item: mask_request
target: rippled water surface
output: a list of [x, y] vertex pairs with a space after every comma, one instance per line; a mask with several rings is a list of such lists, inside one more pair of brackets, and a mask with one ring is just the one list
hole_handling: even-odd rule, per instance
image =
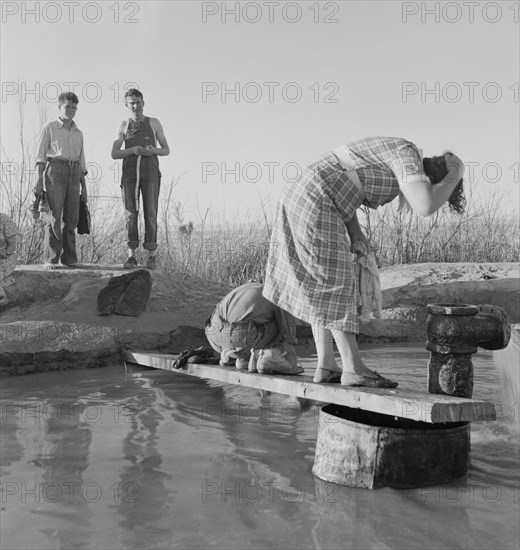
[[[381, 489], [373, 491], [339, 486], [318, 480], [311, 474], [318, 426], [318, 406], [302, 411], [292, 399], [278, 394], [263, 396], [254, 390], [141, 367], [120, 365], [102, 369], [57, 372], [4, 379], [2, 386], [2, 470], [1, 548], [107, 548], [519, 548], [519, 464], [518, 403], [507, 402], [498, 422], [472, 423], [471, 469], [468, 478], [455, 484], [412, 490]], [[398, 380], [403, 388], [425, 390], [428, 353], [419, 347], [390, 345], [362, 350], [368, 365]], [[490, 353], [480, 351], [475, 357], [475, 397], [502, 403], [502, 385]], [[312, 357], [305, 360], [306, 371], [312, 372]]]

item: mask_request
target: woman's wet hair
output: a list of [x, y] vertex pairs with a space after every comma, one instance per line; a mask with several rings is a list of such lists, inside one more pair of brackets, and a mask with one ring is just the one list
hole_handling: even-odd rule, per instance
[[[448, 173], [444, 155], [440, 156], [428, 157], [423, 158], [423, 167], [426, 174], [429, 178], [432, 184], [436, 184], [443, 180]], [[464, 212], [466, 201], [463, 186], [463, 178], [461, 178], [448, 200], [449, 208], [453, 211], [460, 214]]]

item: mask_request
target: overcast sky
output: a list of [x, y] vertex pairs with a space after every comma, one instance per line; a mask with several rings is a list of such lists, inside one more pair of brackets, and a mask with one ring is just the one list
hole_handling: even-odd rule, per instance
[[84, 133], [90, 176], [100, 182], [100, 194], [118, 196], [118, 164], [109, 157], [117, 125], [127, 114], [122, 99], [125, 89], [134, 82], [145, 96], [145, 114], [160, 119], [173, 154], [160, 160], [164, 189], [181, 176], [173, 195], [184, 205], [188, 219], [210, 207], [213, 215], [225, 217], [261, 215], [263, 209], [269, 213], [282, 184], [322, 153], [350, 140], [372, 135], [402, 136], [414, 142], [428, 155], [451, 149], [466, 162], [470, 190], [482, 201], [493, 191], [504, 192], [503, 209], [519, 209], [519, 47], [518, 2], [399, 2], [395, 1], [283, 2], [209, 2], [164, 0], [143, 2], [109, 1], [85, 2], [2, 2], [1, 74], [2, 80], [2, 144], [9, 158], [18, 156], [16, 92], [23, 94], [28, 132], [38, 132], [38, 105], [48, 105], [49, 118], [57, 115], [56, 93], [74, 88], [80, 100], [76, 121]]

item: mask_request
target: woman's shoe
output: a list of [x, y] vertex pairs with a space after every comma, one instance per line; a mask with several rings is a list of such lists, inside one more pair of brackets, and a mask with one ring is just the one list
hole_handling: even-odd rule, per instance
[[[316, 370], [313, 380], [314, 383], [339, 383], [341, 380], [342, 372], [333, 370], [320, 368]], [[318, 376], [318, 371], [319, 371], [325, 374], [322, 376]]]
[[375, 377], [371, 377], [352, 373], [343, 373], [341, 377], [341, 384], [346, 386], [355, 387], [384, 388], [395, 388], [398, 386], [398, 382], [393, 381], [382, 376], [374, 370]]

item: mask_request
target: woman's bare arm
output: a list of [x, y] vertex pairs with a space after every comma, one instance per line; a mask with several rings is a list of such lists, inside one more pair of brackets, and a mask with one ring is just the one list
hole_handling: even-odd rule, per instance
[[445, 157], [448, 173], [443, 180], [436, 184], [432, 184], [425, 178], [423, 174], [417, 174], [405, 177], [405, 182], [400, 184], [400, 188], [407, 201], [415, 213], [420, 216], [429, 216], [438, 210], [450, 197], [464, 173], [464, 166], [461, 160], [455, 155], [448, 153]]

